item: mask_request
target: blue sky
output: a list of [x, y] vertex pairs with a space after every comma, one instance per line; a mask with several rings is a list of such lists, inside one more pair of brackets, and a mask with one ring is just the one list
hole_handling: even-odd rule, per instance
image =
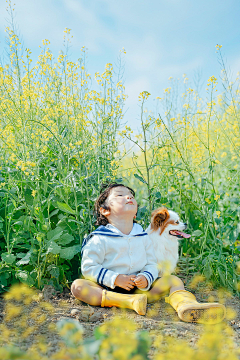
[[[72, 39], [71, 56], [75, 61], [79, 56], [81, 47], [85, 45], [88, 49], [88, 71], [93, 75], [96, 71], [103, 72], [106, 62], [116, 64], [120, 49], [126, 48], [125, 62], [125, 80], [126, 92], [129, 96], [126, 106], [125, 120], [136, 128], [139, 122], [138, 94], [145, 90], [150, 92], [153, 99], [163, 94], [163, 89], [169, 86], [168, 77], [181, 78], [185, 72], [190, 80], [200, 74], [204, 89], [208, 78], [213, 75], [219, 78], [220, 72], [215, 46], [221, 44], [227, 63], [234, 77], [240, 69], [240, 48], [239, 44], [240, 34], [239, 16], [240, 12], [240, 0], [219, 1], [213, 0], [170, 0], [166, 1], [158, 0], [43, 0], [36, 1], [30, 0], [15, 0], [15, 19], [25, 46], [31, 49], [33, 58], [37, 57], [42, 39], [49, 39], [51, 43], [51, 48], [56, 57], [62, 46], [63, 31], [67, 27], [72, 29], [73, 41]], [[6, 20], [6, 4], [5, 0], [0, 0], [0, 54], [3, 55]], [[154, 106], [150, 99], [149, 106]]]

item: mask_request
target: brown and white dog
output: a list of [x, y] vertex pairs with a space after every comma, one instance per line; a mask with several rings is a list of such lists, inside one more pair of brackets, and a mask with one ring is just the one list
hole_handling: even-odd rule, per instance
[[178, 261], [178, 240], [184, 238], [188, 238], [192, 235], [186, 234], [181, 231], [187, 229], [187, 224], [182, 222], [181, 221], [177, 213], [163, 207], [157, 209], [152, 212], [151, 219], [151, 223], [146, 230], [153, 243], [154, 248], [158, 263], [159, 269], [159, 276], [171, 274], [174, 270]]

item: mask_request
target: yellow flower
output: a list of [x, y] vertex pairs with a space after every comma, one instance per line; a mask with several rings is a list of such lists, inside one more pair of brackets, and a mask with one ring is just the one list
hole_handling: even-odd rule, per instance
[[209, 205], [211, 202], [212, 201], [208, 198], [205, 198], [205, 200]]
[[216, 195], [214, 199], [215, 200], [217, 201], [220, 197], [220, 195]]
[[219, 218], [221, 214], [221, 212], [220, 211], [216, 211], [216, 213], [218, 217]]
[[143, 92], [139, 94], [139, 101], [145, 100], [149, 99], [148, 98], [151, 94], [147, 91], [143, 91]]
[[34, 190], [32, 192], [32, 196], [35, 197], [35, 196], [37, 192], [38, 191]]
[[204, 281], [205, 279], [206, 278], [202, 275], [195, 275], [192, 279], [189, 285], [190, 285], [190, 288], [195, 289], [199, 283]]

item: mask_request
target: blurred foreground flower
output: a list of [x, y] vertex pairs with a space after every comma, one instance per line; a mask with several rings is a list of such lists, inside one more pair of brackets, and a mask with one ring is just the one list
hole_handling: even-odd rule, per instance
[[[146, 360], [150, 359], [157, 360], [224, 360], [238, 360], [239, 350], [234, 342], [234, 332], [225, 322], [214, 326], [206, 326], [195, 348], [191, 347], [186, 341], [182, 341], [162, 334], [162, 321], [159, 322], [159, 329], [150, 335], [147, 331], [137, 330], [137, 323], [127, 319], [123, 313], [122, 317], [115, 317], [95, 328], [93, 337], [84, 339], [84, 327], [76, 320], [65, 318], [57, 322], [57, 326], [52, 322], [54, 313], [53, 306], [47, 302], [41, 302], [34, 290], [24, 285], [14, 285], [5, 296], [5, 315], [0, 328], [0, 359], [31, 360], [117, 360]], [[48, 343], [49, 334], [59, 341], [54, 352]], [[201, 276], [196, 276], [192, 283], [193, 287], [204, 280]], [[228, 319], [232, 318], [231, 309], [229, 309]], [[149, 354], [150, 348], [154, 349], [154, 353]], [[25, 341], [30, 339], [31, 346]]]

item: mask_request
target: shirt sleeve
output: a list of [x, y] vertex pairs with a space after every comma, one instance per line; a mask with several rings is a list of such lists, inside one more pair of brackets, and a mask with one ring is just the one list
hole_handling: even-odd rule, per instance
[[145, 243], [145, 248], [147, 260], [147, 264], [143, 267], [138, 275], [143, 275], [147, 278], [148, 284], [149, 285], [145, 288], [140, 290], [147, 291], [151, 287], [152, 283], [156, 280], [158, 276], [158, 272], [157, 259], [154, 252], [154, 247], [152, 242], [149, 236], [146, 236]]
[[81, 265], [81, 270], [82, 274], [85, 278], [95, 282], [100, 285], [104, 285], [114, 289], [115, 287], [114, 283], [116, 278], [119, 274], [103, 267], [102, 264], [104, 262], [105, 254], [105, 246], [104, 241], [99, 238], [101, 237], [94, 235], [88, 242], [83, 249]]

